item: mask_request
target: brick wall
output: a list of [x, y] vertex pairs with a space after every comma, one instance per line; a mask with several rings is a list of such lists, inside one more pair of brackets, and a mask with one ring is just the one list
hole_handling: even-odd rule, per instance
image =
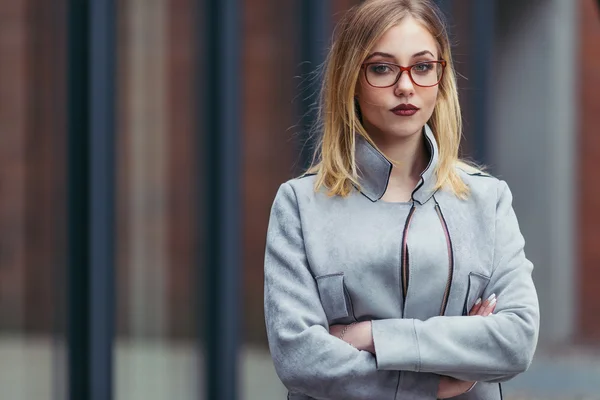
[[7, 330], [22, 330], [37, 332], [64, 328], [65, 261], [66, 257], [65, 244], [66, 221], [65, 194], [66, 167], [65, 102], [66, 80], [64, 34], [64, 2], [4, 1], [0, 5], [0, 232], [0, 328]]
[[[243, 297], [246, 340], [265, 344], [263, 305], [263, 278], [265, 238], [271, 204], [279, 185], [294, 176], [295, 168], [299, 162], [295, 136], [301, 133], [298, 128], [300, 103], [296, 89], [301, 82], [298, 73], [301, 60], [298, 53], [299, 25], [295, 2], [282, 2], [275, 0], [252, 0], [252, 7], [245, 7], [244, 24], [245, 39], [243, 61], [245, 78], [243, 92], [244, 166], [244, 222], [243, 252], [244, 256], [244, 292]], [[338, 19], [346, 9], [359, 2], [359, 0], [335, 0], [332, 5], [332, 22]]]
[[196, 257], [198, 253], [196, 230], [197, 213], [204, 209], [201, 199], [196, 199], [195, 187], [199, 184], [196, 172], [201, 159], [196, 156], [196, 126], [202, 117], [196, 107], [195, 81], [202, 76], [200, 71], [195, 68], [195, 34], [197, 27], [194, 23], [194, 0], [168, 0], [168, 4], [167, 75], [167, 123], [169, 147], [167, 180], [171, 183], [168, 195], [168, 236], [167, 251], [168, 255], [167, 302], [168, 332], [175, 336], [188, 335], [196, 330], [195, 319], [196, 278]]
[[578, 194], [579, 200], [578, 207], [579, 225], [578, 232], [579, 274], [578, 307], [580, 339], [586, 342], [600, 343], [600, 266], [600, 99], [600, 11], [596, 0], [580, 0], [579, 16], [580, 20], [578, 36], [580, 43], [578, 60], [573, 65], [579, 80], [580, 97], [579, 102], [579, 176], [578, 181], [580, 190]]

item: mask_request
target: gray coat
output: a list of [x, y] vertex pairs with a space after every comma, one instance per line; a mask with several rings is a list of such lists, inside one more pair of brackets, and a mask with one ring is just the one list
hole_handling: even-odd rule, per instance
[[[525, 257], [524, 243], [512, 205], [512, 195], [505, 182], [481, 173], [473, 174], [458, 170], [472, 192], [466, 201], [445, 190], [433, 191], [439, 148], [428, 125], [423, 131], [432, 157], [409, 203], [381, 202], [392, 168], [388, 160], [360, 136], [355, 150], [363, 188], [345, 198], [327, 196], [325, 190], [314, 193], [314, 175], [293, 179], [281, 185], [273, 203], [268, 229], [265, 260], [264, 309], [269, 346], [277, 374], [289, 391], [288, 399], [383, 400], [435, 399], [440, 374], [468, 381], [478, 381], [477, 386], [457, 399], [497, 400], [502, 398], [500, 383], [526, 370], [530, 364], [537, 344], [539, 321], [538, 299], [531, 275], [533, 264]], [[356, 349], [328, 333], [328, 325], [371, 320], [376, 355]], [[489, 317], [465, 316], [479, 297], [486, 298], [494, 292], [498, 299], [495, 313]]]

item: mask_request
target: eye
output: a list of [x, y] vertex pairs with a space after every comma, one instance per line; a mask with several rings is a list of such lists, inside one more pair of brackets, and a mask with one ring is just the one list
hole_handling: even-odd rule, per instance
[[437, 63], [429, 62], [424, 62], [426, 63], [421, 63], [417, 64], [412, 67], [412, 71], [416, 73], [422, 74], [426, 74], [434, 70], [435, 68], [435, 64]]
[[392, 68], [388, 65], [384, 64], [373, 64], [369, 66], [369, 72], [379, 75], [383, 75], [388, 74], [393, 72]]

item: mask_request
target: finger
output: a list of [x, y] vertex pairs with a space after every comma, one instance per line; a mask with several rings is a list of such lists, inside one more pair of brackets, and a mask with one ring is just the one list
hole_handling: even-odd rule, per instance
[[483, 303], [478, 313], [478, 315], [483, 316], [487, 316], [487, 310], [492, 301], [494, 301], [495, 297], [496, 297], [495, 294], [491, 294]]
[[489, 304], [486, 306], [484, 312], [483, 310], [484, 316], [487, 316], [491, 314], [495, 308], [497, 303], [497, 298], [494, 297], [494, 298], [490, 300]]
[[472, 308], [468, 315], [470, 316], [477, 315], [481, 307], [482, 303], [482, 299], [480, 298], [478, 298], [476, 302]]
[[487, 315], [491, 315], [494, 311], [497, 305], [497, 298], [494, 298], [488, 307], [486, 313], [487, 311]]

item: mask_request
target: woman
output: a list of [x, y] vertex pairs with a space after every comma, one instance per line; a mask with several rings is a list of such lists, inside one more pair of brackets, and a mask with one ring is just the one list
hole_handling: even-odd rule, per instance
[[460, 111], [448, 37], [438, 9], [429, 0], [370, 0], [349, 11], [341, 21], [326, 66], [321, 103], [322, 137], [313, 168], [305, 175], [282, 184], [274, 200], [268, 229], [265, 262], [265, 316], [269, 345], [277, 373], [289, 391], [288, 399], [400, 399], [405, 400], [447, 398], [493, 400], [502, 398], [500, 383], [528, 369], [536, 348], [539, 324], [538, 300], [531, 276], [533, 266], [525, 257], [523, 240], [511, 203], [513, 198], [506, 184], [458, 160], [461, 127]]

